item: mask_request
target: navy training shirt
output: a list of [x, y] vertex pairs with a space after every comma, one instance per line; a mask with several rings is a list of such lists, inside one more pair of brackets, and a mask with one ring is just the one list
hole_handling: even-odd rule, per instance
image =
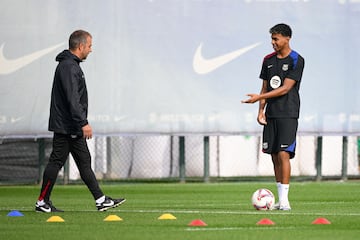
[[286, 57], [281, 59], [277, 57], [276, 51], [275, 52], [264, 57], [264, 58], [260, 75], [260, 78], [267, 81], [267, 90], [268, 92], [278, 88], [282, 86], [286, 77], [297, 82], [292, 89], [286, 94], [282, 96], [274, 98], [267, 99], [266, 114], [266, 118], [299, 118], [300, 106], [300, 99], [299, 92], [300, 84], [304, 67], [304, 58], [295, 51], [292, 50], [290, 54]]

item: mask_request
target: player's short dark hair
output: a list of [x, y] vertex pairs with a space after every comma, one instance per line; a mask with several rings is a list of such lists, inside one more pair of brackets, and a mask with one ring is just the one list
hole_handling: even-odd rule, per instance
[[292, 36], [292, 32], [291, 28], [287, 24], [281, 23], [279, 24], [278, 24], [272, 27], [269, 32], [272, 34], [280, 34], [286, 37], [290, 37], [291, 38]]
[[76, 30], [70, 35], [69, 42], [69, 49], [72, 50], [76, 49], [81, 43], [84, 44], [86, 44], [87, 40], [87, 37], [92, 37], [90, 33], [86, 31], [82, 30]]

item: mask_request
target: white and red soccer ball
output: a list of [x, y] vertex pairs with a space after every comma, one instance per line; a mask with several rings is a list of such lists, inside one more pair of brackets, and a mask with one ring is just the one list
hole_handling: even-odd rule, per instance
[[255, 191], [252, 196], [252, 204], [256, 210], [272, 210], [274, 206], [275, 202], [275, 198], [273, 194], [270, 190], [262, 188]]

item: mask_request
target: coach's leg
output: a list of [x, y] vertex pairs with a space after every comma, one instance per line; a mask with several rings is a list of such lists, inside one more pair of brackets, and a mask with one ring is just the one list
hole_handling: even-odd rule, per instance
[[50, 156], [49, 161], [44, 171], [42, 185], [40, 195], [37, 201], [43, 201], [47, 202], [50, 200], [50, 196], [58, 175], [59, 170], [63, 167], [68, 157], [69, 153], [69, 147], [67, 137], [66, 135], [58, 134], [54, 133], [53, 142], [53, 148]]
[[81, 137], [71, 139], [71, 142], [70, 151], [76, 163], [80, 173], [80, 175], [82, 179], [92, 194], [95, 200], [96, 200], [105, 196], [104, 195], [100, 188], [97, 180], [93, 171], [91, 167], [91, 156], [87, 146], [86, 139]]

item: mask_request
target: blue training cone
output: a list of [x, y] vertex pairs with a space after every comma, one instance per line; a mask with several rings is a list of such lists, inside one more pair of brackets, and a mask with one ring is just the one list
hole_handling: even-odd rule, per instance
[[7, 216], [12, 217], [19, 217], [24, 216], [22, 213], [16, 210], [14, 210], [10, 212], [7, 214]]

